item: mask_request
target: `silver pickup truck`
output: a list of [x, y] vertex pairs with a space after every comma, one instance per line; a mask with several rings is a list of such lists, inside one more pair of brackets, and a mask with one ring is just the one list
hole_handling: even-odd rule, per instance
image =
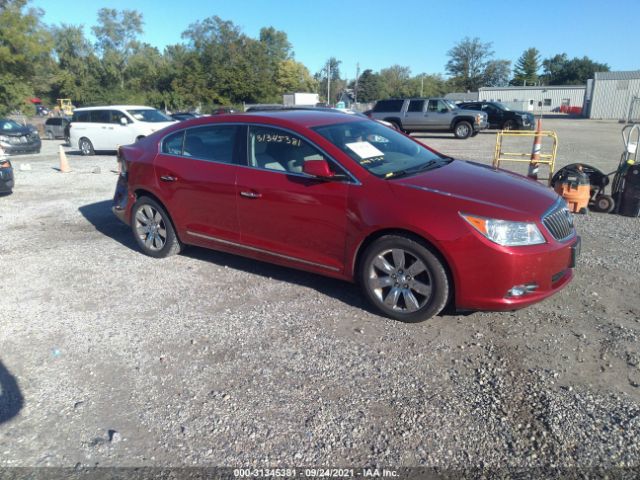
[[483, 112], [461, 109], [449, 100], [441, 98], [408, 98], [404, 99], [395, 99], [379, 100], [371, 111], [366, 113], [372, 118], [392, 123], [398, 128], [406, 133], [417, 132], [452, 132], [456, 138], [463, 139], [474, 136], [482, 130], [488, 128], [487, 114]]

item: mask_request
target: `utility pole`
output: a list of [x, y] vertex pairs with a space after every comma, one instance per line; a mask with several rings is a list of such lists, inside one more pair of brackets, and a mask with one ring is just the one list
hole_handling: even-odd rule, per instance
[[420, 97], [423, 97], [424, 78], [424, 72], [421, 76], [421, 86]]
[[359, 73], [359, 61], [356, 66], [357, 67], [356, 72], [355, 86], [354, 99], [354, 103], [357, 104], [358, 87]]
[[331, 68], [330, 61], [329, 59], [327, 66], [327, 100], [328, 106], [331, 106], [330, 95], [330, 90], [331, 72]]

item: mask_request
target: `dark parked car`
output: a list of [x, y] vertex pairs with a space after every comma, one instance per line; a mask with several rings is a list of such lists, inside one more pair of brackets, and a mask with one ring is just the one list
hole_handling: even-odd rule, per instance
[[34, 128], [27, 126], [23, 126], [12, 120], [0, 118], [0, 146], [6, 154], [14, 154], [39, 153], [41, 148], [41, 141], [37, 132]]
[[50, 117], [45, 122], [45, 138], [52, 140], [56, 138], [64, 138], [67, 143], [69, 142], [68, 131], [68, 126], [70, 122], [69, 118], [61, 117]]
[[511, 110], [500, 102], [491, 102], [480, 101], [476, 102], [464, 102], [458, 105], [461, 108], [485, 112], [488, 116], [489, 128], [507, 130], [533, 130], [535, 127], [535, 119], [533, 114], [529, 112]]
[[554, 191], [526, 178], [481, 165], [444, 156], [397, 131], [359, 116], [318, 110], [287, 110], [201, 118], [170, 126], [118, 151], [121, 171], [113, 201], [113, 212], [130, 227], [140, 250], [155, 258], [176, 254], [187, 244], [221, 250], [304, 270], [360, 284], [367, 299], [384, 314], [403, 321], [421, 321], [436, 315], [450, 302], [458, 309], [512, 310], [533, 304], [557, 292], [571, 281], [580, 242], [565, 202]]
[[14, 178], [12, 165], [9, 159], [5, 157], [2, 152], [2, 148], [0, 146], [0, 194], [6, 194], [11, 192], [14, 186]]
[[170, 115], [169, 116], [175, 120], [179, 121], [190, 120], [188, 119], [198, 118], [200, 115], [190, 112], [177, 112]]

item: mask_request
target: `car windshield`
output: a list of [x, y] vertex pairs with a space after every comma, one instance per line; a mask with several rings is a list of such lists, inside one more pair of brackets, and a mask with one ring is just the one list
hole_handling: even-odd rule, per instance
[[14, 121], [9, 119], [0, 119], [0, 130], [4, 131], [5, 132], [9, 132], [19, 130], [23, 128], [23, 127]]
[[506, 106], [503, 104], [499, 102], [494, 102], [494, 105], [498, 108], [505, 111], [510, 111], [510, 109]]
[[153, 109], [138, 109], [136, 110], [127, 110], [128, 113], [135, 119], [139, 121], [156, 123], [161, 122], [171, 122], [174, 120], [157, 110]]
[[359, 164], [378, 177], [389, 178], [410, 175], [431, 168], [435, 168], [452, 160], [441, 156], [431, 151], [396, 131], [377, 122], [369, 120], [359, 121], [315, 127], [314, 130], [339, 148]]

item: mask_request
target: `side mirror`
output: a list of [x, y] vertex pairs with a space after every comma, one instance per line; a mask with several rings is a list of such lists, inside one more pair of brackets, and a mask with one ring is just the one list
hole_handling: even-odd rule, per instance
[[128, 125], [129, 122], [128, 121], [126, 117], [121, 117], [120, 120], [120, 124], [124, 126]]
[[328, 162], [324, 159], [320, 159], [316, 160], [306, 160], [303, 165], [303, 173], [317, 178], [324, 179], [330, 179], [334, 177], [334, 173], [330, 169]]

